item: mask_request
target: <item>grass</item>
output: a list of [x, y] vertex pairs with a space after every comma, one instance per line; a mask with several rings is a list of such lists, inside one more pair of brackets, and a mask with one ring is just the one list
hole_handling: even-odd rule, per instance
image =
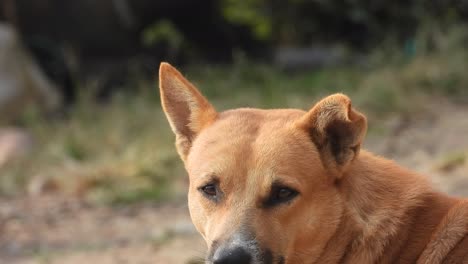
[[[9, 175], [2, 177], [2, 190], [4, 194], [11, 194], [20, 190], [32, 178], [45, 178], [52, 179], [62, 192], [75, 195], [82, 195], [94, 201], [119, 202], [129, 202], [136, 199], [161, 199], [171, 193], [169, 179], [184, 174], [172, 143], [172, 135], [168, 128], [158, 105], [153, 97], [141, 94], [130, 99], [124, 96], [117, 97], [108, 105], [99, 105], [83, 98], [66, 120], [46, 120], [40, 117], [26, 117], [26, 126], [37, 139], [37, 151], [21, 162], [9, 165], [5, 170]], [[9, 182], [6, 179], [15, 179]]]
[[[0, 179], [0, 192], [5, 195], [12, 195], [26, 191], [35, 179], [46, 179], [61, 192], [82, 197], [92, 202], [117, 203], [130, 203], [144, 200], [159, 201], [173, 198], [183, 192], [184, 188], [178, 188], [186, 183], [184, 170], [173, 145], [174, 138], [161, 110], [155, 81], [137, 83], [131, 94], [117, 94], [110, 103], [103, 105], [97, 104], [84, 95], [64, 120], [47, 120], [32, 111], [25, 113], [22, 123], [34, 136], [37, 142], [36, 150], [27, 158], [4, 167]], [[265, 108], [288, 107], [309, 108], [319, 97], [336, 92], [344, 92], [351, 96], [355, 105], [370, 114], [370, 120], [397, 113], [409, 113], [423, 108], [428, 97], [449, 97], [458, 101], [468, 100], [468, 76], [465, 72], [468, 62], [468, 53], [463, 46], [468, 37], [466, 30], [454, 28], [436, 37], [423, 33], [415, 41], [416, 52], [410, 56], [402, 54], [400, 50], [382, 48], [372, 54], [364, 65], [358, 66], [346, 66], [293, 73], [288, 73], [267, 65], [255, 64], [245, 60], [240, 60], [232, 66], [196, 66], [188, 67], [182, 70], [220, 110], [242, 106], [248, 106]]]

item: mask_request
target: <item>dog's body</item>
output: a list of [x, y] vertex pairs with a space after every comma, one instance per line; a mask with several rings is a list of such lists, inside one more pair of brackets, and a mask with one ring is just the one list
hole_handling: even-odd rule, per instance
[[308, 112], [290, 109], [276, 110], [238, 109], [218, 113], [191, 83], [168, 64], [162, 63], [160, 70], [160, 84], [162, 104], [176, 137], [176, 146], [190, 176], [189, 207], [193, 222], [208, 244], [207, 263], [221, 264], [236, 263], [254, 264], [337, 263], [468, 263], [468, 201], [449, 197], [434, 191], [424, 177], [404, 169], [394, 163], [359, 149], [367, 128], [365, 117], [351, 107], [349, 98], [340, 94], [329, 96], [318, 103]]

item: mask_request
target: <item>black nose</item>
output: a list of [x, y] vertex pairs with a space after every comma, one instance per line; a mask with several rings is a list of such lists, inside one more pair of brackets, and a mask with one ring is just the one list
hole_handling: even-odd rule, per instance
[[246, 250], [241, 247], [229, 248], [225, 248], [221, 247], [216, 250], [216, 251], [213, 257], [213, 264], [250, 264], [252, 260], [252, 256]]

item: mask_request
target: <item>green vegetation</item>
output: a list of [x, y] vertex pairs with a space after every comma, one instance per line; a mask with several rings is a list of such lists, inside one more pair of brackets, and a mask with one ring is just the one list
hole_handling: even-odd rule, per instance
[[[184, 174], [172, 144], [173, 139], [154, 96], [141, 91], [138, 96], [128, 98], [124, 95], [118, 96], [108, 105], [99, 105], [84, 97], [65, 120], [47, 120], [29, 115], [25, 120], [27, 127], [37, 139], [37, 150], [24, 161], [9, 165], [3, 173], [1, 180], [3, 193], [10, 194], [19, 190], [27, 183], [29, 178], [45, 178], [52, 181], [59, 191], [75, 195], [81, 195], [94, 201], [105, 202], [130, 202], [136, 199], [159, 200], [168, 197], [172, 192], [168, 180]], [[151, 93], [156, 93], [154, 88]]]
[[466, 10], [456, 1], [451, 0], [428, 3], [424, 1], [365, 1], [361, 0], [345, 1], [338, 0], [316, 1], [294, 0], [279, 1], [253, 0], [238, 1], [234, 0], [221, 0], [219, 6], [219, 15], [232, 25], [242, 26], [248, 29], [254, 38], [277, 45], [293, 45], [297, 46], [308, 45], [312, 43], [345, 43], [356, 48], [368, 48], [375, 47], [388, 38], [394, 38], [398, 43], [411, 42], [415, 34], [423, 29], [429, 24], [434, 25], [442, 25], [446, 27], [453, 24], [466, 23]]
[[[145, 200], [158, 201], [175, 197], [183, 197], [186, 181], [185, 172], [173, 145], [174, 139], [160, 107], [157, 88], [154, 80], [150, 82], [137, 82], [131, 94], [122, 93], [115, 96], [110, 103], [101, 106], [84, 95], [65, 120], [47, 120], [31, 111], [26, 114], [22, 121], [27, 129], [35, 136], [37, 143], [36, 151], [27, 158], [4, 167], [0, 179], [0, 191], [5, 195], [11, 195], [31, 188], [31, 183], [40, 179], [54, 190], [68, 194], [77, 195], [94, 202], [115, 203], [127, 203]], [[468, 67], [468, 52], [463, 47], [468, 39], [468, 30], [455, 27], [448, 31], [422, 31], [412, 46], [410, 56], [404, 49], [388, 48], [382, 48], [372, 54], [364, 65], [349, 67], [345, 66], [295, 73], [287, 73], [267, 65], [256, 64], [240, 58], [230, 67], [193, 65], [182, 70], [220, 110], [242, 106], [269, 108], [280, 107], [297, 107], [307, 109], [320, 97], [335, 92], [344, 92], [351, 96], [355, 104], [373, 118], [389, 115], [396, 112], [410, 113], [421, 108], [428, 97], [445, 97], [464, 102], [468, 101], [468, 76], [465, 71]]]

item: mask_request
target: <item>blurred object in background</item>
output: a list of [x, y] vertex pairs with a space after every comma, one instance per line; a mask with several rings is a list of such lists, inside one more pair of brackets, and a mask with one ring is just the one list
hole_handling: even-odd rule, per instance
[[14, 29], [6, 24], [0, 24], [0, 118], [0, 122], [12, 121], [16, 118], [32, 103], [37, 106], [45, 112], [51, 111], [59, 106], [60, 102], [56, 86], [48, 80], [41, 69], [30, 56], [28, 51], [24, 49]]
[[232, 60], [233, 50], [257, 51], [251, 54], [261, 54], [265, 49], [252, 35], [247, 27], [228, 22], [221, 11], [221, 2], [214, 0], [205, 1], [185, 0], [162, 1], [140, 0], [95, 0], [72, 1], [40, 0], [0, 0], [0, 10], [2, 19], [14, 25], [21, 34], [22, 39], [49, 78], [56, 83], [66, 105], [72, 104], [81, 91], [76, 91], [75, 84], [80, 84], [80, 90], [89, 89], [88, 83], [96, 83], [98, 87], [93, 87], [92, 91], [99, 100], [106, 101], [116, 90], [135, 86], [135, 71], [138, 71], [139, 78], [153, 79], [160, 60], [166, 60], [179, 64], [193, 61], [228, 62]]
[[230, 64], [240, 57], [288, 70], [304, 70], [364, 63], [369, 52], [389, 47], [410, 58], [423, 49], [430, 52], [431, 46], [429, 38], [427, 43], [418, 43], [418, 35], [425, 31], [446, 33], [451, 26], [466, 24], [468, 17], [468, 0], [429, 1], [347, 1], [331, 0], [327, 1], [209, 0], [205, 1], [187, 0], [91, 0], [73, 1], [51, 0], [0, 0], [0, 18], [16, 27], [23, 41], [47, 76], [59, 88], [58, 92], [66, 106], [72, 105], [83, 92], [90, 93], [101, 102], [108, 102], [114, 94], [122, 91], [134, 93], [140, 80], [153, 81], [157, 66], [160, 61], [169, 61], [175, 65], [188, 64]]
[[6, 164], [13, 161], [17, 159], [23, 158], [28, 155], [33, 150], [34, 144], [32, 137], [29, 133], [21, 129], [13, 128], [0, 128], [0, 169]]
[[295, 47], [281, 47], [275, 50], [274, 60], [274, 64], [279, 67], [283, 69], [291, 70], [308, 69], [315, 69], [321, 67], [329, 67], [333, 66], [342, 65], [345, 61], [345, 55], [343, 51], [338, 48], [329, 47], [325, 48], [316, 46], [318, 47], [301, 48]]

